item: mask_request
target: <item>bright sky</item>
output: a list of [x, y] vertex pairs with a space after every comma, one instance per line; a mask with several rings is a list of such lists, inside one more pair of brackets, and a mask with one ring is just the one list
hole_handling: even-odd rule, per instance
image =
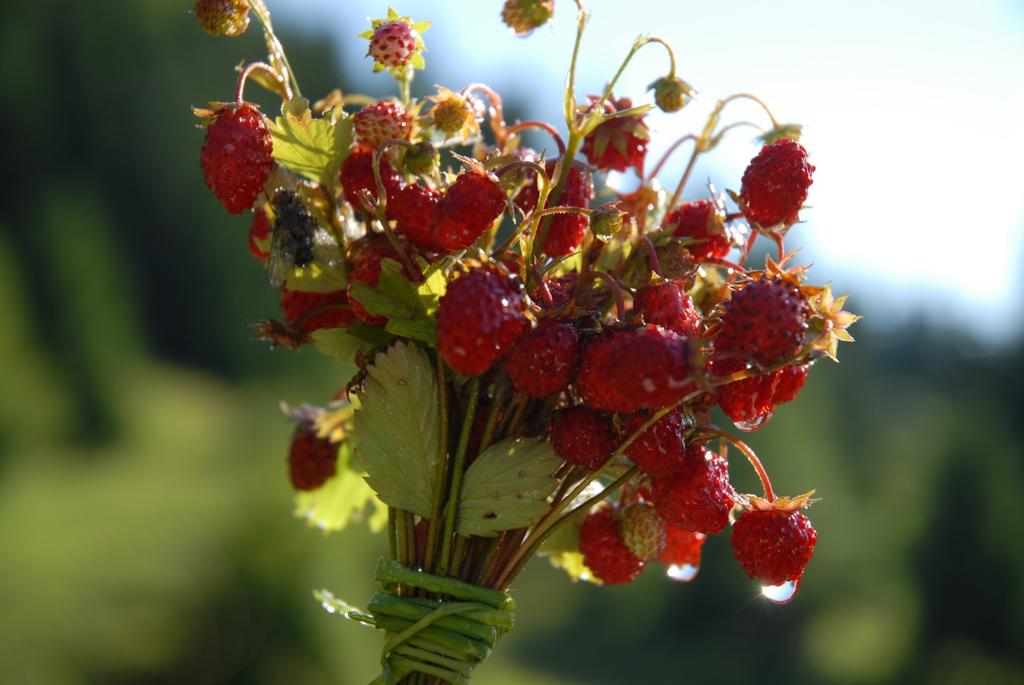
[[[741, 91], [753, 92], [766, 100], [780, 120], [805, 124], [804, 142], [817, 169], [803, 226], [795, 227], [787, 244], [804, 245], [803, 259], [816, 263], [815, 277], [831, 279], [838, 291], [855, 289], [859, 300], [850, 304], [878, 321], [897, 321], [920, 311], [936, 323], [952, 321], [987, 337], [1005, 340], [1024, 326], [1019, 280], [1024, 272], [1024, 10], [1019, 0], [864, 0], [854, 3], [809, 0], [678, 2], [666, 13], [664, 0], [589, 1], [592, 17], [582, 51], [578, 96], [598, 90], [614, 72], [637, 34], [662, 36], [676, 48], [680, 75], [700, 91], [700, 98], [679, 114], [650, 116], [656, 139], [647, 158], [654, 161], [675, 137], [699, 128], [716, 99]], [[429, 84], [438, 79], [453, 90], [473, 81], [486, 81], [526, 110], [523, 114], [560, 124], [560, 95], [571, 52], [575, 13], [572, 1], [557, 0], [555, 20], [524, 41], [510, 36], [498, 17], [502, 0], [452, 2], [392, 0], [399, 13], [435, 22], [426, 35]], [[387, 3], [368, 0], [268, 0], [282, 22], [305, 29], [328, 32], [336, 47], [335, 57], [355, 79], [357, 67], [370, 68], [365, 41], [353, 38], [367, 27], [366, 16], [384, 16]], [[748, 129], [741, 129], [698, 167], [686, 194], [696, 198], [708, 176], [737, 190], [745, 163], [757, 152]], [[658, 46], [645, 47], [622, 78], [618, 91], [643, 103], [645, 86], [668, 69], [666, 56]], [[662, 185], [674, 186], [688, 153], [684, 152], [662, 174]], [[391, 87], [385, 74], [359, 80], [376, 95]], [[735, 118], [758, 118], [758, 110], [736, 103]]]

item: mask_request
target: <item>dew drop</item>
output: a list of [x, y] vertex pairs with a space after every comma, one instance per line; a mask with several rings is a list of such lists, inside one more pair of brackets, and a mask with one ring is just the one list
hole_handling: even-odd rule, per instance
[[791, 580], [778, 585], [771, 586], [765, 585], [761, 587], [761, 592], [764, 597], [774, 604], [783, 605], [788, 603], [793, 600], [799, 590], [800, 584], [800, 580]]
[[734, 425], [739, 429], [746, 432], [751, 432], [756, 430], [763, 426], [772, 416], [773, 412], [769, 411], [756, 417], [749, 421], [734, 422]]
[[671, 564], [666, 571], [666, 575], [671, 579], [678, 582], [690, 582], [696, 577], [700, 569], [700, 566], [689, 564]]

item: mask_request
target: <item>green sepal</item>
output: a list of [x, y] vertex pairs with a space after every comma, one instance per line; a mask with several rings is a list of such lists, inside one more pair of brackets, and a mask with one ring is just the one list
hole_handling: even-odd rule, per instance
[[394, 335], [419, 340], [432, 346], [436, 345], [436, 318], [430, 315], [437, 309], [438, 293], [443, 287], [444, 272], [433, 272], [426, 282], [418, 286], [406, 279], [402, 272], [402, 266], [394, 260], [385, 259], [381, 261], [381, 272], [377, 285], [373, 287], [363, 282], [353, 282], [350, 295], [372, 314], [388, 318], [385, 329]]
[[352, 364], [357, 352], [366, 352], [373, 348], [372, 344], [365, 340], [352, 334], [347, 328], [331, 328], [329, 329], [321, 329], [313, 331], [310, 336], [316, 349], [324, 355], [346, 364]]

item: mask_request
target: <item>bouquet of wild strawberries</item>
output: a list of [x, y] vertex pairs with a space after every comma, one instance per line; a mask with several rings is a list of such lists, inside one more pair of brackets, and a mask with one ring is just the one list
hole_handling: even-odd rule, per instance
[[[656, 43], [668, 50], [670, 72], [652, 83], [655, 104], [665, 112], [679, 111], [694, 94], [677, 72], [672, 49], [660, 38], [640, 37], [603, 93], [578, 101], [573, 83], [587, 14], [581, 9], [564, 101], [566, 138], [544, 121], [505, 123], [500, 95], [481, 83], [415, 100], [409, 90], [415, 71], [423, 66], [425, 24], [389, 12], [365, 33], [375, 70], [387, 70], [400, 86], [397, 100], [334, 92], [312, 105], [303, 97], [262, 0], [197, 0], [196, 18], [213, 35], [239, 35], [254, 14], [263, 26], [269, 60], [241, 66], [234, 101], [197, 111], [207, 129], [200, 159], [207, 183], [231, 214], [253, 212], [249, 246], [280, 291], [283, 320], [258, 322], [259, 336], [292, 350], [308, 344], [348, 366], [344, 387], [327, 407], [285, 408], [297, 422], [287, 462], [301, 515], [326, 530], [338, 529], [373, 503], [370, 525], [386, 532], [388, 553], [375, 572], [381, 591], [360, 611], [323, 592], [317, 594], [327, 609], [384, 631], [383, 672], [376, 682], [464, 682], [513, 622], [515, 605], [507, 591], [529, 560], [539, 553], [577, 578], [609, 585], [631, 582], [649, 562], [662, 562], [671, 578], [688, 582], [698, 571], [703, 541], [731, 524], [735, 558], [773, 602], [794, 597], [818, 536], [803, 512], [811, 496], [779, 497], [753, 450], [711, 421], [716, 404], [740, 431], [754, 431], [800, 392], [813, 362], [834, 352], [855, 319], [827, 287], [809, 286], [783, 244], [806, 198], [813, 170], [794, 124], [780, 124], [759, 98], [743, 93], [717, 101], [702, 131], [682, 137], [665, 154], [690, 143], [691, 159], [671, 196], [654, 179], [666, 159], [644, 174], [649, 106], [611, 95], [619, 76], [640, 47]], [[694, 163], [741, 123], [723, 124], [725, 107], [739, 99], [753, 100], [768, 114], [760, 149], [742, 176], [739, 191], [680, 202]], [[507, 0], [502, 17], [516, 33], [526, 33], [552, 16], [552, 0]], [[761, 496], [739, 494], [729, 482], [729, 448], [748, 460], [764, 486]], [[243, 97], [250, 80], [283, 97], [280, 115], [270, 118]], [[594, 186], [607, 172], [633, 169], [642, 181], [635, 191], [623, 195]], [[551, 157], [521, 146], [522, 131], [541, 130], [554, 141]], [[762, 270], [745, 266], [759, 235], [775, 244]]]

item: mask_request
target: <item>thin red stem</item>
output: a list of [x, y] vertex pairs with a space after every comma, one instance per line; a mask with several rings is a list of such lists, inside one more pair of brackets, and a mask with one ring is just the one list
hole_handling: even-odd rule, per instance
[[504, 143], [507, 135], [504, 119], [502, 99], [498, 93], [485, 84], [481, 83], [474, 83], [465, 87], [461, 94], [464, 97], [468, 97], [472, 91], [478, 91], [484, 93], [487, 97], [490, 103], [489, 119], [491, 127], [499, 147], [504, 147]]
[[735, 271], [739, 273], [743, 273], [747, 270], [739, 264], [723, 258], [707, 258], [704, 262], [724, 267]]
[[778, 233], [770, 233], [769, 236], [777, 245], [778, 255], [777, 259], [780, 264], [785, 260], [785, 252], [783, 235]]
[[760, 479], [764, 494], [766, 499], [770, 501], [774, 501], [776, 497], [769, 477], [762, 463], [753, 450], [743, 441], [727, 433], [711, 428], [701, 428], [701, 433], [710, 436], [715, 437], [730, 443], [740, 451], [747, 459]]
[[286, 99], [290, 100], [292, 96], [290, 87], [287, 81], [268, 64], [261, 62], [255, 62], [247, 65], [241, 72], [236, 82], [235, 95], [235, 103], [239, 105], [244, 102], [244, 92], [247, 81], [250, 75], [256, 71], [262, 71], [279, 83], [283, 88]]
[[558, 147], [559, 155], [564, 155], [566, 149], [565, 144], [561, 136], [553, 126], [545, 122], [533, 120], [521, 122], [505, 129], [505, 135], [511, 135], [530, 128], [542, 130], [548, 133], [555, 141]]
[[554, 309], [554, 304], [553, 297], [547, 282], [543, 277], [538, 266], [533, 264], [531, 268], [538, 288], [544, 301], [544, 306], [549, 309]]
[[687, 134], [674, 142], [665, 152], [654, 167], [646, 177], [645, 182], [655, 177], [661, 170], [664, 165], [675, 151], [684, 143], [688, 141], [697, 141], [697, 137], [693, 134]]
[[388, 147], [395, 146], [408, 147], [412, 145], [407, 141], [392, 139], [381, 144], [375, 152], [372, 161], [372, 166], [377, 194], [377, 201], [375, 207], [376, 218], [392, 247], [396, 252], [409, 275], [418, 282], [423, 282], [424, 278], [421, 270], [408, 254], [404, 247], [390, 227], [386, 214], [387, 193], [382, 178], [380, 168], [382, 158]]
[[656, 249], [652, 241], [647, 235], [643, 235], [641, 238], [645, 245], [647, 250], [649, 265], [652, 271], [662, 278], [665, 278]]

